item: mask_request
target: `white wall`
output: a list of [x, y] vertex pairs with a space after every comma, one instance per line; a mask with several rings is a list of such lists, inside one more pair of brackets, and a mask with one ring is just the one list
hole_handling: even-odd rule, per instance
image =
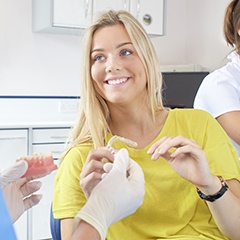
[[79, 67], [80, 63], [80, 36], [45, 34], [40, 34], [32, 33], [32, 5], [31, 0], [0, 0], [0, 81], [1, 85], [0, 90], [0, 95], [79, 95], [80, 91], [80, 71]]
[[[32, 33], [32, 5], [31, 0], [0, 0], [0, 91], [0, 95], [70, 95], [72, 96], [80, 94], [80, 58], [81, 56], [80, 45], [81, 36], [48, 34], [42, 33]], [[160, 63], [164, 65], [200, 63], [206, 70], [212, 70], [223, 65], [227, 53], [232, 49], [227, 47], [222, 34], [222, 27], [223, 15], [226, 7], [230, 0], [165, 0], [166, 15], [165, 16], [165, 36], [152, 38], [153, 43], [156, 48]]]
[[166, 4], [166, 29], [165, 36], [152, 39], [155, 46], [159, 57], [160, 64], [164, 65], [185, 64], [200, 64], [204, 70], [212, 71], [213, 70], [220, 67], [226, 63], [226, 55], [233, 49], [227, 46], [223, 36], [223, 21], [225, 10], [230, 1], [230, 0], [171, 0], [165, 0]]
[[187, 14], [186, 29], [187, 27], [186, 36], [186, 44], [187, 48], [186, 51], [187, 57], [186, 62], [194, 62], [198, 61], [204, 68], [210, 71], [219, 67], [226, 63], [226, 57], [232, 50], [232, 48], [228, 46], [224, 38], [223, 31], [223, 24], [225, 11], [227, 6], [231, 1], [229, 0], [187, 0]]
[[186, 51], [185, 47], [186, 29], [185, 24], [186, 26], [186, 0], [165, 0], [165, 15], [164, 17], [165, 21], [164, 25], [165, 31], [164, 36], [155, 37], [151, 38], [154, 45], [158, 55], [159, 59], [161, 65], [166, 65], [185, 64], [186, 60]]

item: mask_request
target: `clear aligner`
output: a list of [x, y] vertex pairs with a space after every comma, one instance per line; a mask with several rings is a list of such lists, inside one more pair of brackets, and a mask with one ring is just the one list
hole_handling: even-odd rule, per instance
[[120, 141], [124, 143], [128, 146], [134, 148], [138, 147], [137, 146], [137, 143], [131, 140], [127, 139], [126, 138], [115, 135], [108, 141], [107, 147], [112, 154], [116, 153], [115, 152], [113, 146], [112, 148], [112, 144], [116, 141]]

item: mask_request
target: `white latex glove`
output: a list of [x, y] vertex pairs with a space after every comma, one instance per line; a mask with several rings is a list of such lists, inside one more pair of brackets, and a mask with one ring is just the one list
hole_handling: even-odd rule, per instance
[[109, 226], [123, 218], [135, 212], [142, 203], [145, 192], [144, 183], [144, 175], [140, 166], [135, 162], [129, 158], [128, 151], [123, 148], [116, 153], [112, 169], [104, 177], [98, 185], [93, 189], [87, 202], [80, 211], [76, 214], [75, 221], [75, 226], [79, 223], [80, 219], [84, 220], [96, 228], [100, 235], [102, 240], [104, 240]]
[[17, 180], [23, 176], [27, 170], [28, 169], [28, 165], [26, 161], [19, 161], [15, 163], [14, 164], [14, 165], [2, 171], [0, 177], [1, 177], [0, 181], [2, 188], [6, 187], [8, 185], [13, 182]]
[[0, 183], [2, 187], [4, 197], [11, 217], [14, 223], [26, 210], [39, 203], [43, 195], [30, 195], [40, 189], [41, 185], [41, 181], [30, 182], [31, 179], [25, 178], [20, 178], [24, 175], [28, 168], [28, 165], [26, 161], [22, 160], [17, 162], [12, 166], [3, 171], [0, 176]]

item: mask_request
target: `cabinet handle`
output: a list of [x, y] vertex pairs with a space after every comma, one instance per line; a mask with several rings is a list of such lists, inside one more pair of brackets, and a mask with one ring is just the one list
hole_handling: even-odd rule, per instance
[[54, 139], [66, 139], [66, 136], [52, 136], [49, 138]]
[[124, 3], [124, 10], [127, 10], [127, 0], [125, 0]]
[[1, 136], [0, 141], [9, 140], [27, 140], [26, 137], [2, 137]]
[[137, 7], [137, 14], [136, 18], [138, 19], [139, 18], [140, 10], [140, 0], [138, 0]]
[[55, 150], [51, 151], [54, 156], [56, 156], [57, 154], [57, 156], [62, 154], [63, 151], [53, 151]]
[[145, 25], [150, 25], [152, 22], [152, 18], [149, 14], [145, 14], [143, 17], [143, 23], [145, 23]]
[[86, 0], [85, 5], [85, 17], [86, 19], [88, 15], [89, 5], [89, 0]]

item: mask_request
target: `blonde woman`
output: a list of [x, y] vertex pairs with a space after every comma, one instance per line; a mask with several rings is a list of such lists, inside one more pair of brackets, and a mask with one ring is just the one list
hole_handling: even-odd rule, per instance
[[[115, 152], [119, 149], [126, 148], [131, 158], [140, 165], [144, 173], [146, 191], [143, 202], [136, 212], [110, 226], [107, 233], [107, 240], [138, 239], [151, 239], [240, 239], [240, 169], [237, 153], [222, 128], [212, 116], [204, 111], [191, 109], [165, 109], [162, 104], [161, 91], [162, 80], [156, 54], [150, 40], [143, 28], [133, 16], [124, 11], [115, 12], [109, 11], [99, 16], [86, 32], [83, 55], [84, 59], [82, 82], [81, 111], [75, 127], [70, 148], [66, 152], [57, 174], [55, 182], [53, 209], [55, 217], [61, 219], [61, 231], [63, 240], [70, 239], [75, 215], [84, 205], [97, 184], [102, 181], [103, 167], [105, 160], [114, 161]], [[117, 135], [116, 142], [108, 141]], [[131, 144], [136, 141], [137, 145]]]

